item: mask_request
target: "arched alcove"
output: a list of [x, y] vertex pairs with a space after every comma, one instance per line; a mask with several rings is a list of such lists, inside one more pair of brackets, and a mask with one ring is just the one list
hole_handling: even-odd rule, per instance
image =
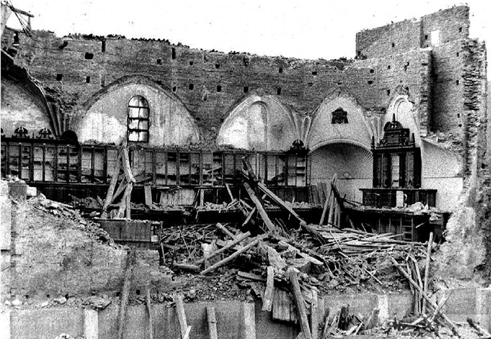
[[347, 199], [354, 200], [360, 202], [362, 201], [362, 194], [359, 188], [367, 188], [372, 186], [373, 166], [372, 156], [369, 150], [357, 144], [341, 142], [323, 144], [310, 153], [311, 163], [311, 182], [314, 184], [320, 182], [329, 182], [335, 173], [337, 177], [337, 185], [342, 195], [346, 194]]
[[[80, 142], [96, 141], [95, 142], [120, 144], [123, 140], [128, 139], [129, 128], [143, 135], [129, 140], [151, 146], [164, 146], [168, 145], [185, 146], [199, 141], [199, 130], [193, 118], [182, 102], [173, 94], [165, 88], [142, 76], [135, 76], [118, 80], [100, 92], [96, 94], [84, 105], [85, 109], [72, 123], [72, 129], [77, 133]], [[142, 98], [148, 107], [139, 108], [130, 104], [133, 99], [138, 97]], [[129, 111], [133, 112], [138, 109], [139, 113], [143, 108], [148, 115], [129, 116]], [[134, 127], [136, 121], [138, 126]]]
[[294, 140], [300, 139], [299, 131], [296, 121], [295, 115], [273, 96], [252, 94], [246, 97], [233, 107], [221, 127], [218, 135], [217, 142], [220, 145], [230, 145], [238, 148], [261, 151], [268, 150], [288, 150]]

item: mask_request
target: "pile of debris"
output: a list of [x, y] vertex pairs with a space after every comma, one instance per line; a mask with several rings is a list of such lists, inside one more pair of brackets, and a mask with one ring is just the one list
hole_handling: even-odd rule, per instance
[[[338, 229], [342, 218], [343, 202], [335, 186], [335, 177], [331, 183], [331, 193], [324, 203], [324, 211], [319, 225], [307, 224], [285, 203], [256, 179], [246, 160], [244, 160], [244, 187], [251, 200], [245, 204], [252, 206], [244, 223], [238, 229], [220, 224], [175, 230], [170, 229], [160, 236], [163, 262], [176, 271], [190, 272], [204, 276], [218, 273], [224, 283], [234, 281], [243, 286], [248, 286], [262, 301], [262, 310], [272, 312], [273, 319], [300, 322], [303, 338], [316, 338], [334, 335], [351, 335], [381, 331], [387, 333], [391, 331], [438, 334], [442, 326], [456, 335], [460, 336], [456, 325], [441, 312], [443, 304], [437, 305], [431, 300], [429, 291], [431, 284], [429, 265], [433, 247], [431, 239], [428, 244], [405, 242], [396, 239], [398, 235], [369, 233], [351, 228]], [[364, 285], [378, 285], [378, 289], [401, 289], [407, 286], [400, 280], [400, 274], [406, 278], [414, 296], [413, 321], [395, 319], [384, 327], [380, 329], [377, 309], [365, 316], [351, 314], [346, 306], [336, 314], [318, 314], [319, 299], [330, 291]], [[270, 219], [264, 207], [265, 198], [288, 212], [291, 218], [289, 223], [274, 221]], [[328, 226], [322, 225], [327, 214]]]

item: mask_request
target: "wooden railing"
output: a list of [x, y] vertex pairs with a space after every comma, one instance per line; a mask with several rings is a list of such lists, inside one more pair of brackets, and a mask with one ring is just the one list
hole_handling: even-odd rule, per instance
[[[222, 187], [226, 184], [237, 184], [241, 182], [240, 172], [242, 168], [241, 157], [248, 158], [259, 178], [269, 186], [278, 187], [307, 187], [307, 157], [285, 152], [257, 152], [233, 150], [195, 150], [176, 148], [130, 146], [129, 150], [131, 166], [138, 184], [149, 184], [158, 186], [203, 187]], [[75, 144], [57, 140], [18, 138], [3, 138], [1, 142], [1, 164], [2, 176], [13, 175], [30, 183], [71, 183], [108, 184], [112, 175], [118, 152], [118, 147], [114, 145]]]
[[397, 191], [402, 191], [403, 197], [403, 203], [409, 206], [417, 202], [420, 202], [431, 207], [436, 207], [436, 189], [427, 189], [405, 188], [364, 188], [360, 189], [363, 193], [363, 205], [379, 208], [386, 207], [397, 207]]

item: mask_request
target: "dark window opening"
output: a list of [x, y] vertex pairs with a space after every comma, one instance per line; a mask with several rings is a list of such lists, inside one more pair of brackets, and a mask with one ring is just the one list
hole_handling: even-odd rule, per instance
[[157, 59], [156, 61], [158, 65], [161, 65], [162, 63], [162, 59]]
[[216, 63], [218, 64], [215, 64], [215, 68], [218, 69], [220, 68], [220, 64]]
[[456, 56], [459, 57], [459, 52], [458, 53], [457, 51]]
[[190, 61], [189, 64], [191, 66], [195, 63], [192, 61]]
[[101, 45], [101, 52], [106, 52], [106, 41], [104, 40], [102, 40]]
[[372, 69], [370, 69], [370, 73], [374, 73], [374, 70]]
[[459, 27], [459, 31], [460, 33], [464, 30], [463, 29], [462, 27]]
[[369, 80], [368, 83], [369, 84], [371, 84], [369, 85], [373, 84], [373, 81]]
[[347, 124], [348, 122], [347, 112], [342, 109], [343, 108], [339, 108], [332, 112], [332, 116], [331, 123], [334, 124]]
[[57, 74], [56, 76], [56, 80], [59, 81], [61, 81], [63, 77], [63, 75], [61, 74]]
[[283, 73], [283, 68], [280, 67], [278, 71], [280, 72], [278, 73]]
[[249, 64], [249, 59], [247, 57], [243, 57], [243, 63], [246, 68]]
[[174, 87], [173, 85], [172, 90], [174, 93], [177, 91], [177, 87], [175, 86]]
[[456, 85], [459, 85], [459, 80], [456, 80]]
[[105, 75], [102, 75], [101, 78], [100, 83], [101, 87], [104, 87], [105, 85]]
[[388, 64], [387, 69], [391, 69], [391, 66], [389, 65]]
[[189, 84], [189, 90], [193, 90], [194, 88], [194, 84]]
[[460, 114], [457, 114], [457, 118], [460, 118]]
[[176, 59], [176, 49], [174, 48], [172, 48], [171, 52], [171, 56], [173, 60]]
[[424, 36], [425, 40], [429, 40], [427, 39], [429, 38], [427, 34]]
[[133, 142], [149, 142], [149, 106], [147, 101], [144, 97], [140, 96], [134, 96], [130, 101], [128, 105], [128, 141]]
[[248, 93], [249, 90], [248, 86], [245, 86], [243, 89], [244, 93]]
[[218, 91], [216, 92], [221, 92], [222, 90], [222, 86], [220, 85], [218, 85], [216, 90]]
[[312, 74], [313, 76], [317, 76], [317, 71], [313, 71]]
[[277, 95], [281, 95], [281, 87], [278, 87], [277, 90]]
[[86, 76], [86, 83], [90, 83], [90, 79], [91, 81], [90, 77], [91, 76]]
[[387, 90], [387, 95], [390, 95], [391, 91], [389, 90], [391, 89]]
[[395, 43], [392, 43], [392, 48], [394, 48], [395, 47]]
[[85, 59], [89, 60], [93, 59], [94, 55], [93, 53], [86, 52], [85, 55]]

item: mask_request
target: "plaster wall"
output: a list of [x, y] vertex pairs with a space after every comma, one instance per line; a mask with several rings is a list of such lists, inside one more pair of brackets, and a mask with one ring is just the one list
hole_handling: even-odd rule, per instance
[[273, 96], [269, 96], [251, 95], [235, 107], [222, 125], [218, 135], [217, 144], [232, 145], [238, 148], [261, 151], [266, 150], [288, 150], [294, 141], [300, 138], [295, 121], [295, 116], [278, 100]]
[[422, 188], [427, 189], [437, 189], [436, 206], [442, 210], [451, 211], [456, 208], [464, 187], [463, 166], [462, 158], [457, 154], [453, 152], [445, 150], [438, 146], [428, 142], [424, 141], [422, 145]]
[[311, 175], [311, 181], [313, 185], [319, 182], [329, 182], [335, 173], [337, 176], [337, 186], [342, 196], [346, 195], [346, 199], [362, 202], [362, 192], [358, 189], [372, 187], [372, 178], [373, 174], [372, 157], [370, 152], [356, 145], [343, 143], [335, 143], [326, 145], [317, 149], [311, 153], [312, 162]]
[[[319, 107], [313, 118], [307, 140], [308, 147], [312, 150], [329, 143], [352, 143], [370, 149], [372, 134], [364, 115], [364, 109], [358, 104], [354, 98], [343, 93], [339, 92], [327, 97]], [[347, 114], [348, 123], [336, 124], [332, 124], [332, 113], [339, 108], [343, 109]]]
[[20, 87], [8, 79], [2, 78], [1, 85], [1, 128], [3, 129], [3, 133], [8, 137], [12, 136], [16, 128], [22, 126], [28, 130], [30, 137], [34, 133], [35, 137], [42, 128], [50, 128], [50, 121], [48, 117], [35, 103], [30, 96]]
[[182, 104], [168, 95], [163, 91], [145, 84], [131, 83], [116, 88], [101, 96], [87, 111], [74, 126], [74, 130], [77, 134], [80, 142], [95, 141], [99, 142], [120, 144], [126, 138], [127, 124], [128, 104], [131, 98], [137, 95], [143, 96], [148, 102], [150, 110], [149, 123], [149, 146], [185, 145], [197, 142], [199, 138], [199, 132], [187, 110]]

